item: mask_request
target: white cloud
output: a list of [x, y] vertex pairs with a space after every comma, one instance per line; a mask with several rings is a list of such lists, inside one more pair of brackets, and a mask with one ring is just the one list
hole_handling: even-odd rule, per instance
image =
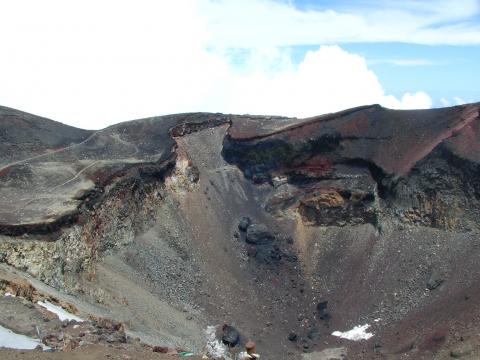
[[480, 44], [480, 25], [470, 19], [480, 13], [480, 3], [476, 0], [459, 0], [454, 3], [447, 0], [433, 0], [428, 2], [395, 0], [387, 1], [364, 1], [349, 2], [342, 6], [342, 2], [332, 2], [334, 9], [313, 8], [301, 11], [288, 2], [281, 2], [273, 0], [223, 0], [219, 1], [203, 0], [202, 13], [209, 20], [212, 36], [209, 43], [213, 46], [252, 48], [250, 47], [305, 45], [350, 42], [399, 42], [423, 44], [446, 44], [450, 45], [469, 44]]
[[[59, 0], [31, 1], [0, 2], [3, 19], [0, 23], [0, 40], [2, 44], [0, 60], [0, 104], [17, 108], [85, 128], [98, 128], [121, 121], [148, 116], [193, 111], [275, 114], [295, 116], [309, 116], [365, 104], [376, 103], [395, 108], [422, 108], [431, 106], [431, 98], [423, 92], [407, 93], [399, 98], [386, 94], [377, 77], [368, 67], [365, 58], [348, 52], [337, 46], [322, 46], [305, 54], [300, 63], [294, 63], [291, 53], [272, 41], [272, 46], [254, 47], [246, 50], [241, 62], [232, 63], [231, 52], [220, 46], [208, 49], [218, 34], [214, 31], [219, 25], [202, 16], [206, 6], [216, 6], [217, 2], [207, 5], [202, 1], [177, 0], [172, 2], [146, 0], [133, 3], [125, 1], [83, 1], [75, 4]], [[291, 15], [290, 10], [309, 21], [310, 12], [302, 13], [282, 3], [272, 5], [271, 11], [285, 11], [285, 16]], [[246, 34], [259, 28], [254, 16], [245, 18]], [[270, 24], [269, 15], [265, 13], [266, 28]], [[231, 29], [226, 24], [222, 31], [228, 33]], [[270, 30], [273, 34], [279, 27], [273, 26]]]
[[447, 99], [443, 97], [440, 100], [441, 105], [442, 103], [442, 107], [447, 107], [451, 106], [451, 102]]
[[369, 59], [368, 62], [369, 65], [380, 64], [387, 64], [397, 66], [430, 66], [438, 64], [439, 63], [428, 59], [416, 59], [414, 58], [410, 59], [406, 58], [402, 59], [398, 58], [398, 59], [394, 58], [396, 59]]
[[467, 102], [471, 102], [475, 101], [473, 99], [466, 101], [463, 99], [457, 96], [456, 96], [451, 99], [446, 99], [448, 98], [442, 97], [440, 100], [440, 102], [443, 107], [447, 107], [457, 105], [463, 105], [467, 103]]
[[401, 100], [394, 99], [390, 100], [393, 102], [389, 103], [385, 102], [388, 107], [399, 109], [417, 109], [432, 108], [432, 98], [426, 93], [421, 91], [412, 94], [408, 92], [402, 95]]
[[[284, 115], [304, 117], [366, 104], [379, 103], [388, 107], [404, 109], [411, 108], [431, 108], [432, 102], [427, 93], [419, 92], [413, 94], [407, 93], [398, 99], [391, 95], [386, 94], [376, 76], [367, 66], [365, 58], [348, 52], [337, 46], [322, 46], [316, 51], [308, 51], [303, 60], [298, 66], [294, 66], [286, 60], [280, 61], [285, 65], [272, 74], [262, 72], [256, 73], [253, 68], [247, 75], [232, 77], [232, 85], [229, 108], [230, 112], [245, 112], [245, 108], [252, 113], [280, 114]], [[267, 59], [265, 64], [256, 67], [267, 67], [275, 59]], [[278, 53], [278, 57], [285, 56]]]

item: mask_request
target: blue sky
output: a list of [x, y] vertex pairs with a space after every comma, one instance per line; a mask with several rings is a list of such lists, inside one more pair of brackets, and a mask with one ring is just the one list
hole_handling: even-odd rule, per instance
[[[457, 97], [467, 102], [480, 101], [480, 87], [477, 82], [480, 77], [480, 47], [478, 43], [467, 45], [429, 45], [404, 42], [365, 42], [353, 43], [345, 42], [341, 46], [348, 51], [360, 54], [366, 58], [370, 68], [377, 74], [386, 91], [400, 97], [402, 93], [419, 89], [427, 92], [432, 98], [434, 106], [442, 106], [445, 102], [440, 99], [452, 99]], [[296, 7], [305, 11], [312, 10], [326, 10], [331, 9], [347, 11], [353, 7], [364, 6], [382, 6], [380, 2], [374, 3], [367, 1], [298, 0], [296, 0], [288, 2]], [[300, 61], [306, 51], [314, 49], [318, 44], [295, 47], [296, 61]], [[460, 20], [479, 26], [480, 22], [480, 15], [473, 12]], [[450, 1], [451, 7], [462, 6], [462, 2]], [[431, 1], [432, 7], [436, 1]]]
[[[373, 11], [388, 17], [391, 12], [399, 17], [390, 25], [394, 30], [403, 20], [407, 24], [404, 35], [400, 29], [398, 38], [388, 41], [375, 39], [371, 34], [365, 34], [355, 39], [343, 39], [340, 35], [337, 41], [319, 37], [319, 42], [313, 37], [296, 38], [297, 44], [290, 44], [283, 49], [291, 53], [292, 59], [297, 65], [302, 61], [307, 51], [314, 51], [324, 44], [336, 44], [349, 52], [361, 55], [366, 59], [369, 68], [375, 72], [386, 92], [398, 97], [407, 92], [423, 91], [429, 94], [433, 106], [454, 105], [462, 101], [469, 102], [480, 101], [480, 89], [477, 84], [480, 72], [480, 50], [479, 41], [480, 19], [479, 11], [480, 1], [413, 1], [387, 0], [382, 2], [365, 0], [348, 1], [314, 0], [277, 1], [277, 3], [287, 5], [292, 9], [305, 13], [319, 13], [332, 11], [338, 14], [352, 14], [361, 16]], [[442, 36], [449, 33], [449, 26], [464, 29], [446, 41], [442, 41]], [[425, 29], [433, 31], [429, 39], [419, 39], [418, 33]], [[420, 21], [414, 17], [424, 17], [425, 21]], [[464, 36], [468, 33], [473, 36], [468, 39]], [[338, 29], [331, 29], [332, 33], [338, 32]], [[409, 20], [414, 26], [408, 27]], [[242, 55], [236, 61], [242, 61]]]
[[[405, 92], [421, 90], [426, 92], [431, 96], [435, 106], [442, 106], [441, 98], [452, 100], [456, 96], [468, 102], [475, 102], [480, 101], [480, 47], [476, 45], [468, 46], [423, 45], [391, 42], [393, 43], [350, 43], [342, 44], [342, 48], [361, 55], [365, 57], [371, 69], [375, 72], [386, 91], [398, 97]], [[299, 46], [293, 50], [295, 54], [296, 61], [300, 61], [306, 51], [314, 49], [318, 46]], [[454, 101], [450, 102], [454, 105]]]
[[19, 0], [14, 2], [0, 2], [0, 42], [0, 104], [41, 115], [79, 127], [96, 129], [121, 121], [150, 116], [191, 111], [205, 111], [231, 113], [269, 114], [306, 117], [360, 105], [376, 103], [395, 109], [428, 108], [480, 101], [479, 79], [480, 49], [480, 1], [476, 0], [349, 0], [345, 1], [309, 0], [138, 0], [134, 2], [123, 0], [68, 2], [61, 0]]

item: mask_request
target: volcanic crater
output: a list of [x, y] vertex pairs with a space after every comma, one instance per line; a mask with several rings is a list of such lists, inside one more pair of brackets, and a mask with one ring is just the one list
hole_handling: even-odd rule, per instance
[[[207, 352], [210, 329], [215, 326], [217, 339], [228, 347], [226, 357], [234, 359], [249, 339], [255, 341], [263, 359], [478, 359], [480, 355], [480, 222], [480, 103], [439, 109], [419, 110], [390, 110], [375, 104], [305, 119], [283, 117], [202, 113], [177, 114], [124, 122], [96, 131], [79, 129], [10, 108], [0, 107], [0, 294], [11, 292], [24, 302], [50, 299], [89, 319], [107, 319], [117, 325], [95, 325], [99, 329], [109, 329], [110, 345], [141, 343], [151, 346], [186, 350], [200, 356]], [[369, 336], [352, 336], [350, 330], [364, 326]], [[11, 324], [5, 316], [0, 316], [0, 326]]]

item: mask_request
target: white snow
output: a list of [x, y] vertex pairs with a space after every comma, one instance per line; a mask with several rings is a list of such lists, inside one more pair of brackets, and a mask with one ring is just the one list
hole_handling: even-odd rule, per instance
[[8, 292], [7, 292], [3, 295], [6, 297], [17, 297], [15, 295]]
[[364, 324], [366, 325], [359, 325], [348, 331], [344, 332], [336, 331], [331, 334], [334, 336], [354, 341], [367, 340], [374, 336], [374, 334], [366, 331], [370, 326], [369, 324]]
[[15, 333], [9, 329], [5, 328], [0, 325], [0, 347], [15, 349], [22, 349], [26, 350], [31, 349], [35, 349], [39, 344], [43, 350], [50, 349], [48, 346], [44, 345], [41, 341], [37, 339], [31, 338], [27, 336]]
[[[253, 354], [249, 356], [250, 355], [245, 351], [241, 351], [243, 352], [240, 352], [236, 358], [238, 360], [243, 360], [251, 357], [250, 356], [252, 356], [257, 355], [259, 359], [259, 355], [257, 354]], [[250, 357], [247, 357], [248, 356]]]
[[207, 328], [205, 331], [207, 337], [207, 341], [206, 350], [208, 355], [214, 358], [224, 358], [228, 359], [229, 358], [227, 354], [228, 349], [221, 341], [216, 338], [216, 326], [207, 326]]
[[72, 321], [74, 320], [78, 322], [84, 322], [84, 320], [77, 316], [70, 313], [61, 307], [53, 304], [47, 301], [42, 302], [38, 300], [37, 304], [43, 307], [49, 311], [56, 314], [61, 321], [65, 320]]

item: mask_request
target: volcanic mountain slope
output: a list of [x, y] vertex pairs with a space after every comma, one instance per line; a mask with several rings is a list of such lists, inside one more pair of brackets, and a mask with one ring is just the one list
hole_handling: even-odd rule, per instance
[[[96, 132], [77, 129], [7, 108], [0, 108], [0, 258], [3, 270], [25, 278], [35, 287], [77, 307], [82, 313], [109, 318], [124, 324], [127, 335], [154, 345], [180, 346], [201, 355], [206, 343], [205, 329], [211, 325], [232, 324], [240, 333], [239, 344], [231, 349], [234, 354], [248, 339], [254, 339], [264, 359], [327, 359], [343, 356], [350, 359], [436, 359], [459, 357], [475, 359], [479, 357], [480, 303], [480, 244], [478, 215], [480, 210], [480, 104], [472, 104], [443, 109], [395, 111], [372, 105], [307, 119], [199, 113], [170, 115], [121, 123]], [[368, 324], [372, 338], [356, 341], [339, 338], [330, 334]]]

